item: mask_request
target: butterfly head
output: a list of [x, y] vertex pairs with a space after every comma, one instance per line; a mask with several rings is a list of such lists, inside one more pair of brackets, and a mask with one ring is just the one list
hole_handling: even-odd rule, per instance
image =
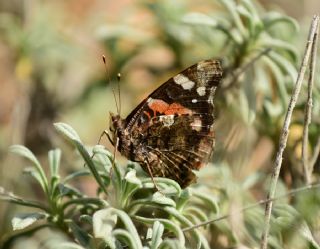
[[124, 120], [122, 119], [121, 119], [120, 115], [110, 112], [110, 119], [109, 128], [111, 135], [109, 136], [108, 137], [111, 144], [114, 145], [116, 144], [116, 139], [121, 137], [125, 128]]

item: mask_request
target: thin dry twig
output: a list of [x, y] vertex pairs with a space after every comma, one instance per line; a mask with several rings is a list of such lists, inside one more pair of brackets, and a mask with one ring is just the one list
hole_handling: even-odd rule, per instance
[[299, 95], [304, 77], [308, 65], [309, 57], [310, 59], [311, 50], [319, 20], [319, 16], [315, 15], [313, 18], [310, 29], [308, 39], [305, 50], [303, 59], [301, 64], [299, 73], [291, 97], [279, 140], [279, 146], [277, 154], [274, 162], [270, 185], [270, 189], [268, 195], [265, 210], [265, 220], [264, 229], [262, 234], [260, 248], [263, 249], [267, 249], [268, 239], [270, 227], [270, 221], [273, 203], [272, 200], [274, 198], [282, 162], [282, 158], [284, 150], [286, 147], [289, 131], [289, 126], [291, 122], [291, 117]]
[[237, 82], [238, 78], [252, 66], [257, 61], [263, 56], [268, 54], [272, 49], [271, 48], [267, 48], [263, 50], [262, 50], [244, 65], [237, 70], [233, 73], [232, 72], [231, 76], [228, 81], [227, 81], [222, 85], [224, 85], [223, 90], [224, 91], [230, 88]]
[[281, 199], [285, 197], [291, 196], [304, 191], [320, 187], [320, 183], [316, 183], [316, 184], [305, 186], [300, 188], [294, 189], [284, 194], [278, 196], [272, 199], [267, 199], [261, 200], [257, 202], [244, 207], [244, 208], [235, 211], [225, 215], [220, 216], [217, 218], [206, 221], [186, 228], [182, 229], [183, 232], [185, 232], [204, 226], [208, 225], [213, 223], [230, 217], [230, 216], [237, 215], [244, 212], [245, 211], [256, 207], [266, 203], [269, 201], [275, 201]]
[[312, 94], [316, 64], [317, 48], [317, 42], [318, 36], [319, 24], [318, 24], [314, 35], [312, 48], [311, 53], [310, 70], [308, 82], [308, 91], [307, 102], [305, 108], [304, 125], [303, 132], [302, 155], [302, 162], [304, 173], [305, 181], [307, 185], [311, 183], [311, 179], [313, 170], [313, 165], [315, 164], [310, 164], [309, 157], [308, 149], [309, 139], [308, 135], [309, 133], [309, 126], [311, 122], [311, 117], [313, 102], [312, 98]]

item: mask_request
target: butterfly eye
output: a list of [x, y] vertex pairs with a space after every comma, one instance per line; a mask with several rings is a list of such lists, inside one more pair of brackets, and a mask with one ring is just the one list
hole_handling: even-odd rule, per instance
[[114, 133], [115, 131], [114, 123], [113, 122], [112, 118], [110, 118], [109, 123], [109, 128], [110, 132]]

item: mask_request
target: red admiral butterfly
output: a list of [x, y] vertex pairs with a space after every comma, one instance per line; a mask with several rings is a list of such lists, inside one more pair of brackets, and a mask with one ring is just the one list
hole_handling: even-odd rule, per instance
[[156, 176], [170, 178], [178, 182], [181, 187], [185, 187], [194, 182], [196, 178], [192, 170], [198, 170], [207, 163], [213, 150], [215, 138], [213, 129], [214, 119], [214, 109], [213, 100], [216, 88], [219, 84], [222, 77], [222, 71], [219, 60], [206, 60], [193, 65], [171, 78], [152, 93], [143, 101], [124, 119], [117, 115], [111, 114], [111, 124], [110, 131], [112, 132], [113, 142], [117, 140], [117, 150], [128, 159], [139, 163], [144, 170], [149, 173], [152, 178]]

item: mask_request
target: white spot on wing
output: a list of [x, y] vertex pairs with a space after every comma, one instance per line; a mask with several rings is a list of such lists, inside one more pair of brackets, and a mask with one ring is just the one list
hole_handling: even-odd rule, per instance
[[168, 127], [172, 125], [174, 122], [174, 115], [162, 115], [164, 116], [160, 116], [159, 119], [163, 124], [164, 126], [168, 126]]
[[197, 99], [192, 99], [192, 103], [197, 103]]
[[184, 90], [189, 90], [193, 88], [195, 84], [196, 83], [192, 81], [187, 77], [182, 74], [180, 74], [176, 75], [173, 79], [175, 82], [176, 83], [182, 86]]
[[193, 122], [191, 124], [192, 130], [195, 130], [199, 132], [202, 130], [202, 122], [200, 118], [195, 118]]
[[201, 96], [204, 96], [206, 93], [206, 88], [203, 86], [201, 86], [196, 89], [197, 93]]

